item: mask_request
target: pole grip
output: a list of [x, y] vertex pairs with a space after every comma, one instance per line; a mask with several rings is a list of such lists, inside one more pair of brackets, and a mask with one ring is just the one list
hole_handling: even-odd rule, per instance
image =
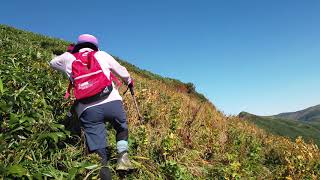
[[129, 87], [131, 95], [134, 96], [135, 94], [134, 95], [134, 91], [133, 87]]

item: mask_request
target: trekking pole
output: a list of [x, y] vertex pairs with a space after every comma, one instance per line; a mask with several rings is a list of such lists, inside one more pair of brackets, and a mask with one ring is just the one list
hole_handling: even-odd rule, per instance
[[143, 117], [140, 113], [137, 101], [135, 95], [133, 87], [129, 87], [130, 91], [131, 94], [134, 102], [137, 113], [138, 113], [139, 119], [141, 122], [144, 122], [144, 118]]

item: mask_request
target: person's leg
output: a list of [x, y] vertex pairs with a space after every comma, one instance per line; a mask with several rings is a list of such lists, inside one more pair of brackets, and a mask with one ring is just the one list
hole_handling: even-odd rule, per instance
[[102, 167], [100, 171], [100, 175], [101, 179], [106, 180], [107, 180], [111, 179], [111, 175], [110, 171], [108, 167], [106, 167], [108, 159], [107, 160], [106, 145], [106, 130], [104, 120], [104, 108], [100, 106], [94, 106], [84, 111], [80, 117], [81, 122], [84, 129], [88, 147], [89, 147], [90, 152], [94, 152], [98, 154], [99, 155], [101, 159], [101, 164], [105, 167]]
[[107, 158], [106, 148], [102, 148], [104, 149], [99, 149], [95, 151], [101, 158], [101, 162], [103, 166], [100, 171], [100, 178], [103, 180], [111, 180], [112, 178], [112, 176], [110, 170], [107, 166], [108, 159]]
[[75, 110], [76, 103], [77, 102], [73, 103], [70, 109], [67, 113], [65, 117], [61, 123], [62, 124], [63, 124], [66, 130], [70, 131], [70, 135], [72, 135], [66, 139], [67, 142], [74, 145], [78, 143], [81, 137], [81, 123], [79, 119]]
[[71, 133], [71, 135], [76, 135], [80, 137], [81, 133], [81, 123], [77, 116], [75, 109], [76, 103], [77, 102], [73, 103], [70, 109], [67, 113], [65, 118], [62, 123], [65, 127], [65, 129], [69, 130]]
[[129, 170], [133, 168], [131, 163], [128, 157], [128, 128], [126, 114], [123, 106], [122, 101], [113, 101], [108, 103], [107, 102], [108, 110], [107, 112], [106, 110], [106, 117], [113, 126], [115, 128], [116, 132], [117, 150], [119, 154], [118, 161], [117, 170]]
[[108, 160], [107, 155], [106, 148], [100, 148], [102, 149], [98, 149], [93, 152], [97, 153], [101, 158], [101, 164], [103, 165], [107, 165]]
[[81, 114], [80, 118], [82, 125], [84, 129], [88, 147], [89, 147], [90, 152], [94, 152], [96, 150], [106, 148], [106, 130], [105, 126], [103, 112], [104, 114], [103, 109], [98, 106], [94, 106], [87, 109]]
[[108, 107], [108, 111], [104, 112], [106, 113], [106, 117], [112, 125], [116, 131], [117, 150], [119, 154], [120, 153], [124, 151], [128, 151], [128, 128], [126, 115], [125, 111], [123, 107], [122, 101], [114, 101], [107, 103]]

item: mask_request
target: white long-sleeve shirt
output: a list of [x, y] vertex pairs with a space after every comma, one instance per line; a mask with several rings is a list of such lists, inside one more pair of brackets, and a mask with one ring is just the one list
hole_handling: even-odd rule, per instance
[[[110, 78], [110, 71], [111, 71], [121, 77], [124, 82], [128, 84], [131, 82], [130, 74], [128, 72], [125, 67], [121, 66], [112, 56], [107, 53], [103, 51], [97, 51], [94, 56], [96, 56], [95, 57], [99, 63], [103, 71], [108, 78]], [[69, 78], [72, 79], [72, 62], [76, 60], [76, 59], [71, 53], [67, 52], [65, 52], [65, 53], [61, 55], [56, 57], [52, 60], [50, 61], [50, 65], [52, 68], [64, 73], [66, 73]], [[80, 103], [75, 107], [78, 117], [80, 117], [82, 113], [83, 112], [88, 108], [106, 103], [113, 101], [120, 100], [122, 101], [122, 98], [119, 93], [114, 84], [113, 85], [114, 87], [107, 99], [102, 100], [87, 104]], [[80, 52], [89, 51], [93, 51], [92, 49], [88, 48], [84, 48], [80, 50]]]

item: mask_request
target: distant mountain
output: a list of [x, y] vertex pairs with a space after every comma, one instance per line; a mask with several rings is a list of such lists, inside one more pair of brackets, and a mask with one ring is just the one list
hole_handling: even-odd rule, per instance
[[278, 118], [294, 120], [310, 122], [313, 121], [320, 121], [320, 105], [318, 105], [300, 111], [294, 112], [285, 113], [281, 113], [277, 115], [276, 115], [272, 117]]
[[277, 115], [271, 116], [259, 116], [245, 112], [241, 112], [238, 116], [243, 119], [244, 119], [273, 134], [289, 137], [293, 140], [297, 138], [298, 136], [302, 136], [304, 140], [308, 141], [312, 140], [313, 141], [320, 146], [320, 105], [315, 106], [300, 111], [288, 113], [282, 113]]

